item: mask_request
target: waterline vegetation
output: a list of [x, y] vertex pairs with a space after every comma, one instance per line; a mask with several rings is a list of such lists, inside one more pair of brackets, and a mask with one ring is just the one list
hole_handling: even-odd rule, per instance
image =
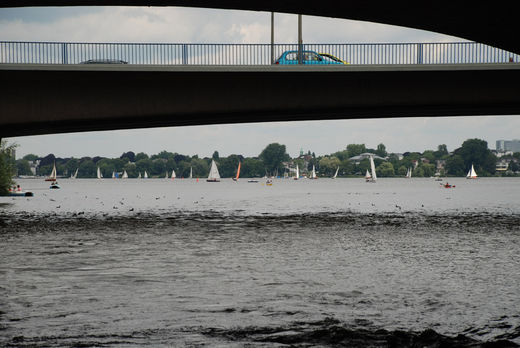
[[[31, 154], [15, 162], [17, 175], [32, 175], [45, 176], [51, 172], [53, 164], [56, 163], [59, 176], [68, 177], [77, 170], [79, 178], [95, 178], [98, 166], [104, 177], [111, 177], [113, 173], [127, 173], [129, 178], [136, 178], [145, 171], [152, 177], [164, 177], [165, 173], [175, 171], [178, 178], [188, 178], [191, 172], [194, 178], [207, 176], [212, 158], [217, 162], [221, 177], [235, 177], [239, 161], [241, 165], [241, 177], [293, 176], [297, 164], [303, 174], [310, 173], [314, 165], [320, 177], [332, 177], [339, 168], [339, 176], [346, 177], [362, 176], [370, 166], [368, 158], [365, 154], [371, 153], [377, 156], [375, 160], [378, 177], [404, 177], [409, 168], [413, 168], [413, 177], [430, 177], [435, 175], [448, 176], [464, 176], [468, 169], [473, 164], [480, 176], [491, 176], [498, 175], [496, 170], [497, 158], [487, 146], [487, 142], [479, 139], [467, 139], [460, 147], [450, 153], [444, 144], [439, 145], [436, 150], [426, 150], [422, 152], [388, 153], [384, 144], [379, 144], [376, 149], [367, 148], [364, 144], [349, 144], [344, 149], [328, 155], [317, 156], [309, 150], [306, 154], [301, 150], [299, 155], [293, 158], [286, 152], [286, 146], [278, 143], [271, 143], [256, 157], [245, 157], [236, 153], [222, 158], [216, 150], [211, 157], [201, 158], [197, 155], [191, 156], [165, 151], [150, 156], [144, 153], [125, 152], [117, 158], [92, 157], [74, 158], [57, 158], [52, 154], [42, 157]], [[519, 171], [520, 153], [516, 153], [507, 158], [511, 175]]]

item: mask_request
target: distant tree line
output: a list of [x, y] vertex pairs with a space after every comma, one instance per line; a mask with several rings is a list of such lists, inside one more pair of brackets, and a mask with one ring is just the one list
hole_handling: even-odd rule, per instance
[[[30, 154], [16, 161], [15, 165], [18, 175], [32, 175], [30, 161], [40, 161], [36, 174], [42, 176], [49, 175], [55, 163], [59, 176], [71, 176], [78, 168], [78, 178], [95, 178], [98, 166], [104, 177], [111, 177], [113, 172], [121, 173], [125, 170], [130, 178], [134, 178], [146, 171], [150, 177], [163, 177], [175, 170], [177, 177], [188, 177], [191, 169], [194, 177], [207, 177], [212, 159], [216, 161], [221, 177], [232, 177], [236, 175], [238, 164], [241, 163], [241, 177], [261, 177], [265, 175], [283, 175], [287, 168], [298, 165], [302, 173], [310, 171], [314, 165], [320, 176], [331, 177], [339, 167], [339, 176], [354, 176], [363, 175], [370, 166], [368, 159], [353, 162], [352, 157], [365, 153], [372, 153], [386, 160], [376, 159], [375, 163], [378, 176], [383, 177], [404, 176], [409, 168], [413, 168], [413, 177], [429, 177], [435, 175], [438, 170], [437, 164], [441, 163], [440, 176], [464, 176], [473, 164], [479, 176], [491, 176], [497, 174], [495, 169], [497, 158], [488, 148], [486, 141], [478, 139], [468, 139], [450, 154], [445, 144], [439, 145], [436, 150], [426, 150], [422, 152], [407, 152], [401, 155], [388, 153], [384, 144], [380, 144], [374, 149], [368, 148], [363, 144], [350, 144], [343, 150], [324, 156], [317, 156], [311, 152], [292, 158], [287, 154], [285, 145], [274, 143], [267, 145], [257, 157], [245, 157], [236, 153], [222, 158], [216, 150], [211, 157], [200, 158], [196, 155], [191, 156], [165, 151], [150, 156], [142, 152], [136, 154], [132, 151], [126, 152], [117, 158], [94, 157], [72, 158], [57, 158], [52, 154], [42, 157]], [[515, 153], [510, 160], [511, 169], [517, 172], [520, 153]]]

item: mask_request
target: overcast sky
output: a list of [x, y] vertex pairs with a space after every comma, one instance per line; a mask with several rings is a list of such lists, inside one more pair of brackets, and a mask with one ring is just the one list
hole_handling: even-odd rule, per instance
[[[345, 148], [348, 143], [364, 143], [369, 148], [383, 142], [390, 152], [419, 151], [434, 149], [440, 144], [447, 144], [449, 151], [460, 146], [465, 139], [479, 138], [487, 141], [490, 148], [495, 148], [495, 140], [520, 138], [520, 116], [489, 116], [474, 117], [381, 119], [270, 123], [163, 128], [79, 133], [11, 138], [7, 140], [19, 144], [17, 157], [30, 153], [41, 155], [52, 153], [60, 157], [104, 156], [115, 157], [127, 151], [154, 153], [164, 150], [191, 155], [209, 156], [217, 149], [222, 157], [233, 153], [256, 157], [267, 144], [274, 142], [285, 144], [290, 155], [295, 156], [301, 149], [314, 152], [318, 155], [328, 154]], [[270, 13], [258, 12], [181, 8], [125, 7], [74, 7], [70, 8], [38, 8], [0, 9], [0, 40], [7, 41], [125, 42], [212, 43], [270, 43]], [[445, 42], [464, 41], [461, 39], [430, 32], [365, 22], [303, 16], [303, 39], [305, 43]], [[275, 43], [293, 43], [297, 41], [297, 15], [275, 14]]]

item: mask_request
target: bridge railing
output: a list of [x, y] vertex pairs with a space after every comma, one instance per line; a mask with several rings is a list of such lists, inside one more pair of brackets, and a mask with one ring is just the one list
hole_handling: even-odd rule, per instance
[[[0, 41], [0, 63], [31, 64], [77, 64], [91, 60], [122, 61], [131, 64], [160, 65], [269, 65], [285, 51], [298, 49], [297, 44], [199, 44], [167, 43], [85, 43], [63, 42], [26, 42]], [[311, 50], [320, 53], [329, 53], [351, 64], [369, 65], [402, 64], [472, 64], [520, 62], [520, 56], [500, 49], [473, 42], [451, 42], [449, 43], [370, 43], [348, 44], [304, 44], [303, 50]]]

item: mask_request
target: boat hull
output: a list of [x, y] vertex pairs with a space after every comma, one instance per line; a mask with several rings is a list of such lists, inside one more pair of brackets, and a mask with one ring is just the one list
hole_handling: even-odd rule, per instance
[[7, 196], [12, 197], [32, 197], [35, 195], [31, 192], [9, 192], [7, 195]]
[[210, 182], [220, 182], [220, 180], [216, 179], [208, 179], [205, 181]]

